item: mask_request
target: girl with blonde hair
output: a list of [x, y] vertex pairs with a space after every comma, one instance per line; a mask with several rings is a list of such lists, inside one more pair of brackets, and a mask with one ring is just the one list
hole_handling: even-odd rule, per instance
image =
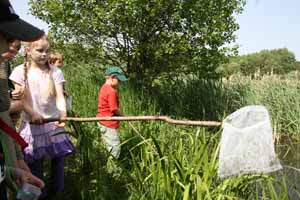
[[[16, 67], [9, 78], [14, 82], [16, 88], [23, 90], [25, 95], [24, 100], [24, 104], [23, 121], [20, 130], [20, 134], [29, 145], [24, 151], [24, 156], [27, 163], [33, 174], [42, 179], [43, 179], [43, 163], [44, 159], [51, 159], [52, 175], [54, 186], [54, 192], [63, 192], [64, 188], [64, 160], [65, 156], [74, 152], [74, 147], [66, 134], [56, 134], [64, 132], [64, 123], [55, 122], [43, 123], [43, 118], [62, 117], [66, 117], [66, 105], [63, 93], [63, 84], [65, 81], [62, 71], [58, 68], [49, 64], [50, 44], [46, 36], [44, 36], [38, 40], [26, 44], [24, 64]], [[43, 196], [47, 196], [47, 190], [43, 190]]]
[[53, 52], [50, 54], [49, 63], [49, 64], [54, 65], [59, 68], [61, 68], [63, 65], [63, 61], [64, 59], [62, 54], [57, 52]]

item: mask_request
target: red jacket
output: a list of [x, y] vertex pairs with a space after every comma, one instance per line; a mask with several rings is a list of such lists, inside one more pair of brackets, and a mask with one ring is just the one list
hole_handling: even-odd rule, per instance
[[[107, 84], [103, 84], [99, 91], [98, 98], [98, 110], [97, 117], [111, 117], [115, 115], [115, 111], [119, 109], [119, 101], [118, 94], [116, 89]], [[117, 128], [119, 127], [119, 121], [100, 121], [101, 124], [107, 127], [116, 129]]]

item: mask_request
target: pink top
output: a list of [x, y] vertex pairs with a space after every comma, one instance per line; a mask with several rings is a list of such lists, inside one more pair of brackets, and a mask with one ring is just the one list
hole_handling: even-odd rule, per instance
[[[26, 95], [26, 99], [29, 104], [35, 112], [39, 113], [43, 118], [59, 117], [59, 112], [56, 105], [56, 97], [50, 94], [49, 89], [50, 84], [51, 86], [51, 77], [56, 85], [64, 83], [65, 81], [62, 71], [58, 68], [54, 66], [50, 66], [51, 69], [50, 72], [44, 71], [38, 68], [29, 67], [27, 74]], [[11, 74], [9, 78], [13, 81], [25, 87], [24, 72], [24, 66], [23, 64], [16, 67]], [[30, 121], [30, 116], [23, 111], [23, 121]]]

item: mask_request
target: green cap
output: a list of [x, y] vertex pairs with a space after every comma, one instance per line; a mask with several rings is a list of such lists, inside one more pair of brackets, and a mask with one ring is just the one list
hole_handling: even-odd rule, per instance
[[124, 73], [120, 67], [114, 66], [110, 66], [110, 68], [109, 66], [105, 72], [106, 75], [108, 76], [115, 75], [118, 79], [118, 80], [122, 81], [126, 81], [127, 79]]

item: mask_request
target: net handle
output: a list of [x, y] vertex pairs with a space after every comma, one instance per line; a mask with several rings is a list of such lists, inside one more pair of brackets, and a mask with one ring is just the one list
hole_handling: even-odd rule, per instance
[[116, 117], [89, 117], [83, 118], [73, 117], [53, 118], [49, 118], [43, 119], [44, 123], [57, 121], [62, 122], [70, 121], [77, 122], [86, 122], [107, 121], [148, 121], [152, 120], [163, 121], [172, 124], [179, 125], [200, 126], [205, 126], [212, 127], [221, 126], [223, 122], [211, 121], [203, 121], [183, 120], [179, 120], [173, 119], [167, 116], [120, 116]]

